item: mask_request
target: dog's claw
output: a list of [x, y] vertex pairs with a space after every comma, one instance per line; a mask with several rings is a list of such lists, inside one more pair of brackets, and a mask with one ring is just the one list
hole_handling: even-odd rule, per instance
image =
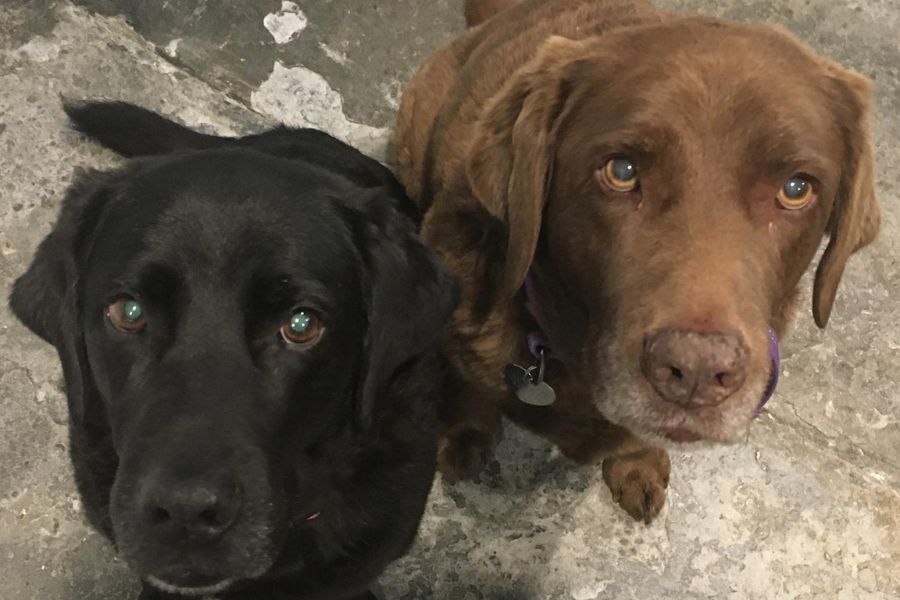
[[669, 459], [665, 451], [657, 449], [650, 449], [640, 452], [618, 457], [612, 457], [603, 461], [603, 477], [612, 494], [613, 499], [635, 519], [649, 525], [661, 511], [664, 504], [670, 469]]

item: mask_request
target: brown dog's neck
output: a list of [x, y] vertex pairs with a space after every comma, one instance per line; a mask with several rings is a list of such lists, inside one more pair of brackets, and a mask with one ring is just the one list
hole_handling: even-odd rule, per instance
[[573, 365], [578, 364], [578, 358], [585, 343], [589, 322], [588, 311], [576, 301], [575, 296], [550, 263], [539, 259], [533, 264], [528, 276], [530, 283], [520, 296], [531, 316], [531, 326], [539, 329], [547, 339], [553, 353], [558, 359]]

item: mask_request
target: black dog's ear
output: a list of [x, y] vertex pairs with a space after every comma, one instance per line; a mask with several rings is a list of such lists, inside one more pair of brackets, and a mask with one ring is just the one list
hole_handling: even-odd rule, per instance
[[381, 190], [368, 193], [364, 209], [366, 234], [360, 249], [366, 264], [366, 287], [368, 310], [368, 326], [365, 344], [363, 377], [359, 391], [359, 417], [364, 427], [371, 426], [374, 420], [378, 399], [387, 389], [398, 370], [438, 341], [443, 328], [458, 303], [458, 289], [451, 275], [419, 238], [411, 219], [397, 210], [393, 199]]
[[99, 409], [93, 379], [88, 365], [81, 327], [77, 288], [79, 278], [78, 257], [84, 252], [108, 196], [107, 188], [102, 181], [81, 177], [69, 190], [54, 229], [41, 243], [29, 269], [15, 281], [9, 300], [10, 307], [15, 316], [34, 333], [55, 346], [62, 364], [71, 419], [76, 425], [96, 420], [94, 411]]

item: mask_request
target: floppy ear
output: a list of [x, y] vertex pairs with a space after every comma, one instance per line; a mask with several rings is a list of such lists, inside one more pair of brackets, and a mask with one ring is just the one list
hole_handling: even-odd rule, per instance
[[62, 364], [71, 421], [75, 424], [103, 423], [96, 411], [102, 410], [87, 360], [82, 332], [77, 287], [80, 273], [77, 264], [77, 256], [83, 252], [107, 198], [106, 188], [102, 185], [82, 178], [70, 187], [54, 229], [41, 243], [29, 269], [15, 281], [9, 301], [12, 311], [18, 319], [34, 333], [55, 346]]
[[826, 67], [837, 90], [835, 112], [843, 129], [845, 152], [845, 169], [841, 177], [838, 191], [829, 221], [828, 230], [830, 239], [816, 272], [813, 296], [813, 313], [816, 324], [821, 328], [825, 327], [830, 316], [839, 283], [849, 258], [853, 253], [872, 242], [877, 234], [880, 224], [880, 210], [874, 187], [874, 161], [869, 129], [869, 110], [871, 95], [871, 85], [864, 77], [829, 63]]
[[366, 287], [368, 310], [368, 325], [364, 351], [363, 379], [359, 391], [359, 417], [364, 427], [372, 426], [379, 397], [386, 391], [398, 370], [438, 341], [444, 325], [449, 319], [458, 302], [458, 290], [453, 278], [418, 238], [412, 221], [396, 209], [383, 191], [371, 193], [367, 218], [363, 226], [366, 231], [362, 251], [366, 265]]
[[545, 41], [532, 61], [518, 72], [492, 100], [480, 122], [466, 164], [466, 172], [470, 188], [477, 199], [489, 213], [506, 223], [507, 231], [503, 293], [510, 297], [519, 290], [531, 265], [537, 246], [553, 163], [557, 131], [568, 97], [567, 66], [580, 56], [584, 44], [553, 35]]

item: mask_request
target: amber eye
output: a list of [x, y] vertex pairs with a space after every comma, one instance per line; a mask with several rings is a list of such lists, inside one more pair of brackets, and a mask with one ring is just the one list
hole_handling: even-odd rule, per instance
[[146, 325], [146, 317], [141, 303], [134, 299], [128, 296], [123, 296], [114, 300], [107, 308], [106, 315], [112, 325], [120, 332], [133, 334], [143, 330]]
[[805, 176], [795, 175], [786, 181], [782, 188], [778, 191], [777, 198], [778, 202], [784, 209], [791, 210], [797, 210], [805, 207], [813, 200], [815, 196], [813, 184]]
[[615, 192], [625, 193], [635, 190], [638, 186], [639, 179], [636, 165], [632, 160], [626, 157], [621, 156], [609, 159], [599, 171], [599, 177], [602, 183]]
[[290, 345], [297, 345], [308, 346], [317, 342], [320, 338], [324, 330], [323, 326], [319, 318], [312, 312], [308, 310], [302, 309], [294, 312], [288, 320], [281, 326], [280, 333], [284, 341]]

